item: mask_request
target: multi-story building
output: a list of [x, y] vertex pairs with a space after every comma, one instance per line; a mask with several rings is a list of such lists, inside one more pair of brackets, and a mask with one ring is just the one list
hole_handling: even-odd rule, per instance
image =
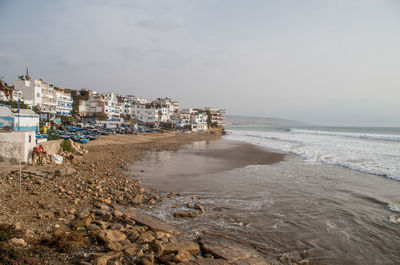
[[166, 97], [167, 98], [158, 98], [152, 102], [152, 104], [163, 107], [163, 108], [167, 108], [167, 109], [171, 116], [173, 113], [177, 113], [179, 110], [179, 102]]
[[225, 110], [219, 109], [205, 108], [206, 111], [210, 118], [211, 124], [215, 124], [219, 127], [221, 128], [225, 128], [226, 127], [225, 116]]
[[192, 125], [192, 130], [194, 131], [203, 132], [208, 130], [207, 121], [207, 113], [203, 110], [195, 110], [191, 113], [190, 118], [190, 122]]
[[42, 92], [41, 81], [39, 80], [31, 80], [28, 75], [29, 78], [27, 78], [15, 80], [14, 85], [15, 90], [21, 91], [23, 96], [23, 99], [25, 103], [31, 106], [41, 106], [42, 102]]
[[42, 120], [45, 115], [47, 115], [49, 119], [50, 120], [54, 119], [57, 113], [57, 105], [56, 94], [54, 89], [54, 85], [40, 80], [40, 84], [42, 93], [41, 96], [42, 100], [40, 105], [38, 105], [40, 108], [42, 118]]
[[73, 107], [72, 108], [73, 101], [71, 93], [71, 91], [66, 89], [62, 89], [57, 87], [55, 89], [56, 109], [56, 113], [59, 115], [64, 115], [69, 116], [73, 115], [71, 114]]
[[89, 109], [88, 116], [93, 116], [97, 113], [105, 113], [105, 108], [104, 97], [103, 95], [98, 93], [95, 91], [90, 90], [89, 93], [89, 97], [88, 101]]
[[113, 93], [109, 93], [104, 96], [104, 100], [105, 112], [109, 119], [120, 119], [121, 117], [121, 105], [118, 99], [120, 96], [117, 94]]

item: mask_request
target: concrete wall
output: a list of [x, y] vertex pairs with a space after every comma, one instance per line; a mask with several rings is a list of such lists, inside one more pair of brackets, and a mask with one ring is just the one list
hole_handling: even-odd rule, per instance
[[49, 141], [42, 143], [40, 143], [44, 149], [45, 153], [46, 151], [48, 155], [56, 154], [60, 153], [61, 149], [61, 143], [63, 140], [61, 139], [59, 140], [55, 140]]
[[[31, 115], [19, 114], [15, 113], [14, 116], [14, 130], [27, 131], [38, 131], [39, 127], [39, 116], [37, 115]], [[18, 125], [19, 122], [19, 127]]]
[[23, 162], [27, 163], [31, 158], [33, 148], [36, 144], [35, 137], [35, 131], [13, 131], [9, 132], [0, 132], [0, 160], [9, 162], [14, 163], [18, 163], [21, 158], [22, 163]]

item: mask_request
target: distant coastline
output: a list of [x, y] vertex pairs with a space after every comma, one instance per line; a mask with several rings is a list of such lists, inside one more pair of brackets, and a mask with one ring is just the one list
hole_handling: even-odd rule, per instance
[[244, 116], [238, 115], [226, 115], [226, 125], [232, 126], [249, 125], [272, 125], [285, 126], [283, 125], [290, 126], [308, 126], [312, 125], [312, 124], [301, 121], [294, 120], [280, 119], [281, 118], [264, 117]]

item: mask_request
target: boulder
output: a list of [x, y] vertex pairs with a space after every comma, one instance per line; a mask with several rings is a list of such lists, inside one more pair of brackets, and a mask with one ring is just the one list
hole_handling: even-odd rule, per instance
[[20, 247], [26, 247], [27, 245], [27, 244], [24, 239], [20, 238], [13, 238], [9, 241], [13, 244]]
[[223, 239], [210, 236], [204, 236], [200, 238], [200, 243], [203, 253], [208, 253], [219, 259], [223, 259], [231, 263], [239, 264], [244, 265], [248, 264], [257, 265], [271, 265], [262, 258], [256, 250], [244, 247], [234, 242]]
[[56, 175], [57, 175], [61, 177], [63, 177], [74, 174], [76, 172], [75, 169], [74, 169], [70, 167], [63, 167], [61, 168], [56, 171]]
[[142, 235], [141, 233], [140, 240], [143, 242], [150, 242], [154, 240], [155, 239], [153, 235], [153, 232], [151, 231], [148, 231], [144, 232]]
[[182, 211], [176, 212], [172, 215], [176, 218], [191, 218], [198, 217], [201, 213], [201, 212], [197, 210], [195, 211]]
[[199, 258], [193, 261], [189, 261], [180, 263], [180, 265], [228, 265], [232, 264], [226, 261], [227, 260], [219, 259], [207, 259]]
[[81, 227], [85, 227], [85, 228], [90, 225], [90, 224], [92, 220], [93, 219], [89, 216], [84, 217], [78, 218], [77, 218], [71, 222], [71, 227], [76, 228], [74, 229]]
[[163, 245], [164, 250], [162, 254], [177, 253], [179, 250], [184, 251], [182, 250], [186, 251], [191, 254], [196, 254], [200, 252], [200, 247], [197, 243], [190, 241], [182, 241], [178, 242], [170, 242], [166, 244]]
[[163, 231], [172, 234], [180, 234], [181, 232], [180, 230], [152, 216], [145, 214], [134, 209], [133, 208], [127, 209], [123, 207], [118, 205], [114, 205], [114, 209], [120, 211], [124, 214], [125, 214], [138, 223], [150, 227], [152, 230], [157, 231]]
[[177, 254], [173, 257], [174, 262], [179, 263], [194, 260], [194, 258], [190, 253], [185, 250], [179, 250]]
[[136, 252], [138, 249], [137, 245], [136, 244], [133, 244], [126, 246], [124, 250], [125, 255], [129, 256], [133, 256]]
[[108, 230], [104, 230], [98, 233], [98, 237], [101, 241], [106, 243], [122, 241], [126, 239], [127, 237], [125, 234], [117, 230], [110, 230], [106, 229]]
[[113, 241], [111, 243], [110, 241], [107, 245], [107, 247], [109, 250], [116, 251], [122, 251], [124, 248], [119, 242]]

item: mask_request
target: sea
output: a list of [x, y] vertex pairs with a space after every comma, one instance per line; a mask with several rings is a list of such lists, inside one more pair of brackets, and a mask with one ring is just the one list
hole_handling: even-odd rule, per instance
[[[160, 191], [165, 202], [154, 206], [147, 212], [193, 234], [210, 234], [226, 238], [255, 249], [272, 264], [294, 264], [305, 258], [309, 264], [356, 264], [400, 264], [400, 128], [390, 128], [261, 126], [233, 126], [226, 129], [230, 133], [220, 140], [194, 142], [180, 150], [148, 153], [147, 158], [132, 165], [133, 172], [139, 172], [144, 184]], [[249, 164], [244, 166], [223, 152], [239, 152], [240, 146], [250, 144], [257, 149], [285, 154], [283, 161], [271, 164]], [[205, 214], [193, 219], [175, 219], [171, 213], [184, 209], [187, 202], [199, 202], [206, 210]], [[181, 196], [170, 198], [166, 196], [170, 192], [181, 193]]]
[[338, 166], [400, 180], [400, 127], [396, 128], [384, 127], [324, 127], [312, 126], [304, 127], [282, 126], [238, 126], [228, 128], [231, 134], [228, 138], [247, 142], [274, 150], [301, 156], [305, 161], [310, 163], [317, 162]]

